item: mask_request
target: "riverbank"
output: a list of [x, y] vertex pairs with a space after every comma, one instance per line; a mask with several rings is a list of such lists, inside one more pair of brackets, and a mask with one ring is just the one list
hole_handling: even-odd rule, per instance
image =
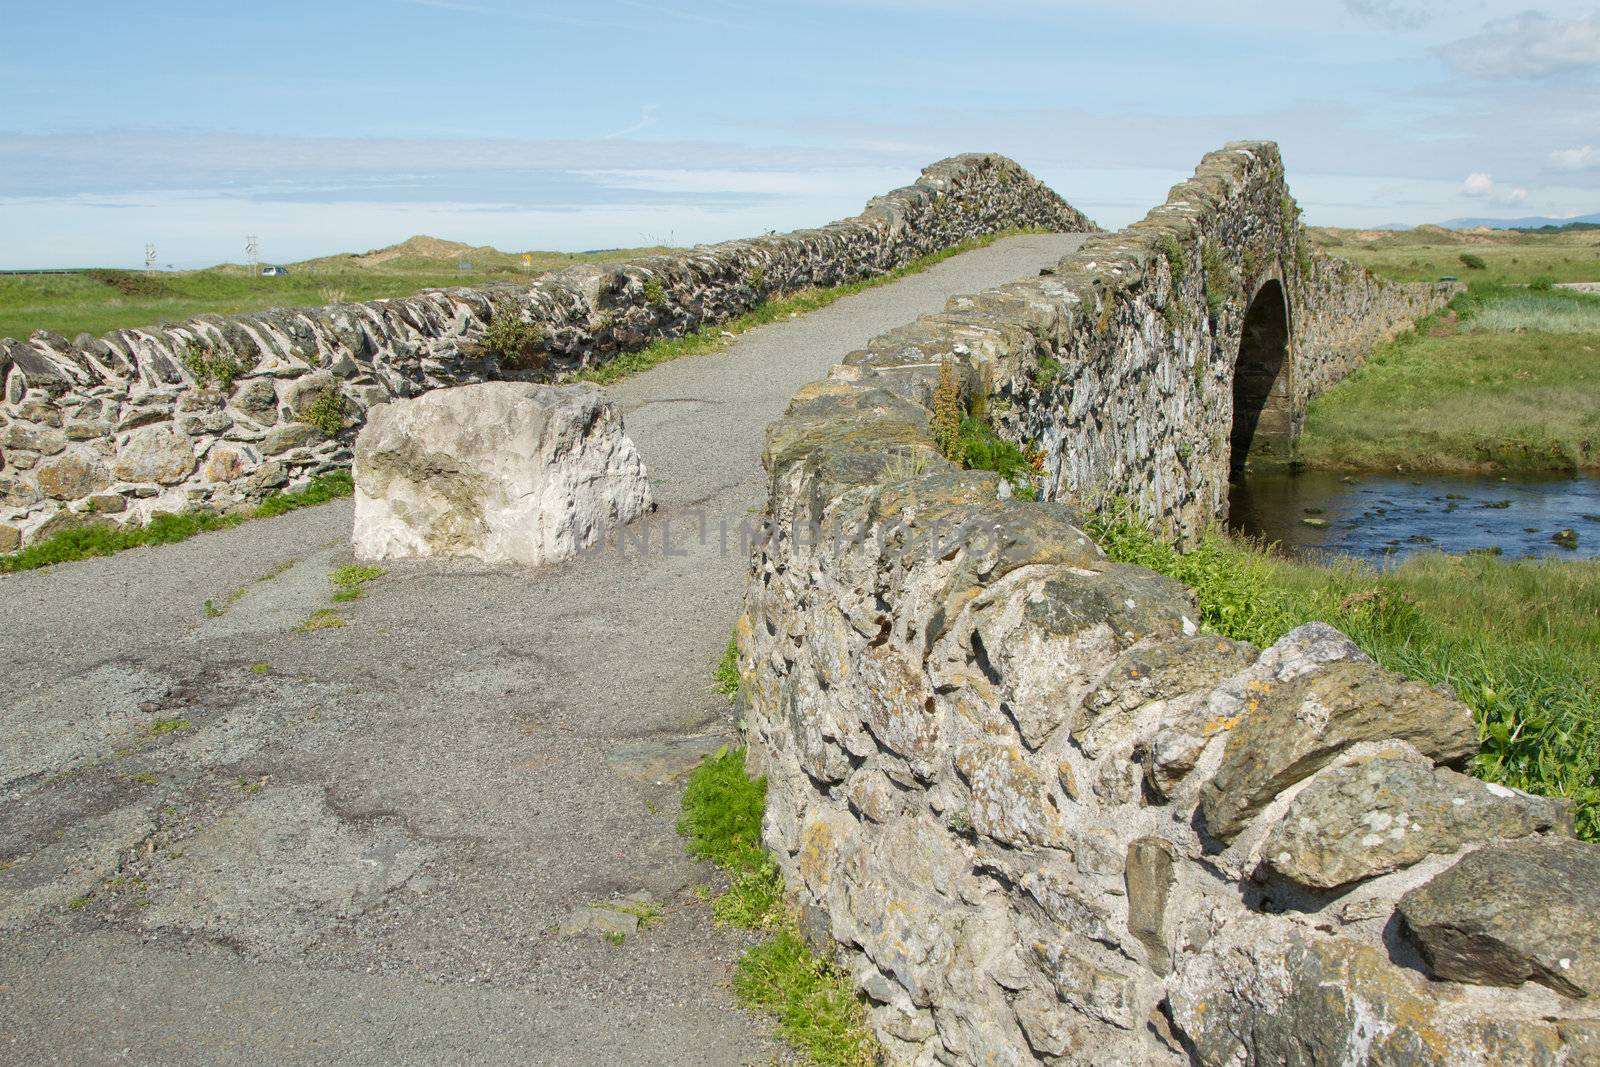
[[1481, 778], [1535, 793], [1574, 799], [1579, 835], [1600, 841], [1600, 658], [1600, 565], [1591, 562], [1507, 561], [1485, 556], [1419, 555], [1383, 572], [1352, 560], [1324, 564], [1292, 560], [1249, 542], [1214, 533], [1194, 550], [1181, 555], [1135, 522], [1102, 518], [1090, 530], [1113, 560], [1140, 564], [1189, 584], [1196, 591], [1205, 629], [1265, 646], [1302, 623], [1320, 619], [1346, 632], [1381, 665], [1431, 683], [1448, 685], [1473, 709], [1483, 747], [1473, 770]]
[[1375, 350], [1364, 366], [1311, 403], [1297, 452], [1303, 466], [1321, 469], [1462, 473], [1600, 470], [1600, 296], [1549, 287], [1534, 288], [1485, 283], [1475, 285], [1443, 311]]

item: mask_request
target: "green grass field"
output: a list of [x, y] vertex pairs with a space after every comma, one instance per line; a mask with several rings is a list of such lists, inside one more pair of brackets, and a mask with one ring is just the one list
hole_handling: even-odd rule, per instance
[[[1481, 282], [1523, 284], [1540, 279], [1555, 281], [1600, 281], [1600, 229], [1552, 233], [1521, 233], [1514, 231], [1450, 231], [1432, 225], [1397, 233], [1319, 228], [1310, 230], [1315, 248], [1357, 262], [1383, 277], [1401, 281], [1432, 281], [1450, 275], [1470, 283]], [[1472, 266], [1474, 259], [1483, 265]]]
[[1298, 449], [1302, 462], [1311, 467], [1456, 472], [1600, 469], [1600, 296], [1481, 283], [1453, 302], [1449, 310], [1374, 351], [1366, 365], [1312, 402]]
[[[0, 336], [22, 339], [41, 328], [70, 337], [180, 320], [202, 312], [229, 314], [289, 306], [313, 306], [332, 302], [408, 296], [427, 288], [473, 285], [495, 280], [519, 280], [580, 263], [611, 262], [666, 251], [657, 247], [578, 253], [533, 252], [531, 269], [521, 268], [519, 255], [414, 237], [401, 245], [364, 254], [332, 256], [290, 265], [288, 277], [265, 277], [241, 265], [224, 265], [203, 270], [171, 272], [91, 271], [68, 275], [0, 275]], [[461, 258], [471, 262], [471, 270], [457, 270]]]

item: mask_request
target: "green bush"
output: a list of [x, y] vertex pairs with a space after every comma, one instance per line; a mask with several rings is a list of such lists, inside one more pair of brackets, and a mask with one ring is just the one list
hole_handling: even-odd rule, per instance
[[1482, 257], [1469, 253], [1461, 253], [1458, 258], [1463, 266], [1471, 270], [1482, 270], [1486, 269], [1486, 264]]
[[1033, 463], [1021, 447], [999, 435], [987, 421], [969, 415], [961, 420], [955, 448], [956, 457], [966, 469], [994, 471], [1010, 483], [1016, 496], [1020, 499], [1031, 500], [1036, 498], [1037, 492], [1032, 480], [1034, 469]]
[[480, 343], [507, 368], [533, 368], [542, 365], [542, 356], [540, 350], [543, 340], [543, 331], [537, 324], [523, 320], [520, 309], [508, 300], [494, 303], [491, 318], [480, 339]]

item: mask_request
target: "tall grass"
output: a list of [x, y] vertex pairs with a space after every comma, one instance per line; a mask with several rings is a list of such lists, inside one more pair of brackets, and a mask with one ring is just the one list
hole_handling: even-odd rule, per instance
[[1480, 556], [1417, 555], [1392, 570], [1381, 571], [1351, 560], [1322, 565], [1289, 560], [1251, 543], [1213, 533], [1188, 554], [1175, 551], [1125, 512], [1092, 521], [1091, 531], [1113, 560], [1140, 564], [1184, 582], [1195, 589], [1205, 629], [1265, 646], [1302, 623], [1319, 620], [1337, 626], [1383, 666], [1432, 683], [1448, 685], [1473, 709], [1482, 745], [1473, 770], [1483, 779], [1575, 801], [1579, 835], [1600, 842], [1600, 635], [1600, 564], [1577, 561], [1506, 561]]
[[1475, 286], [1466, 299], [1457, 303], [1462, 315], [1462, 327], [1472, 332], [1495, 332], [1528, 331], [1559, 334], [1600, 334], [1600, 296], [1570, 290]]

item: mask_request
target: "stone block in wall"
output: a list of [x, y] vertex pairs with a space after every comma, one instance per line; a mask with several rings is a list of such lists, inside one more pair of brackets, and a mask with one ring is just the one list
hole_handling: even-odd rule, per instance
[[127, 482], [152, 482], [164, 485], [175, 485], [185, 480], [195, 469], [196, 459], [193, 441], [169, 424], [155, 424], [132, 430], [117, 450], [113, 471], [119, 480]]
[[1331, 762], [1343, 750], [1362, 741], [1405, 740], [1439, 763], [1459, 764], [1478, 751], [1478, 738], [1469, 708], [1433, 688], [1363, 663], [1336, 663], [1284, 683], [1260, 682], [1241, 709], [1242, 720], [1232, 728], [1220, 767], [1203, 790], [1201, 807], [1209, 834], [1230, 841], [1270, 800]]
[[374, 409], [356, 441], [354, 470], [356, 489], [353, 547], [362, 560], [447, 556], [536, 565], [567, 559], [648, 511], [652, 506], [644, 465], [607, 396], [589, 385], [545, 386], [497, 381], [434, 391], [414, 399], [394, 401]]
[[1293, 801], [1262, 847], [1263, 857], [1273, 874], [1312, 889], [1334, 889], [1413, 864], [1433, 854], [1449, 854], [1481, 841], [1520, 838], [1541, 832], [1572, 833], [1571, 802], [1538, 797], [1437, 767], [1411, 751], [1389, 755], [1381, 754], [1321, 772]]
[[1465, 856], [1448, 870], [1402, 898], [1398, 908], [1407, 936], [1417, 944], [1432, 973], [1442, 979], [1508, 987], [1532, 980], [1572, 999], [1600, 995], [1600, 847], [1566, 838], [1535, 838], [1504, 844], [1489, 844]]

